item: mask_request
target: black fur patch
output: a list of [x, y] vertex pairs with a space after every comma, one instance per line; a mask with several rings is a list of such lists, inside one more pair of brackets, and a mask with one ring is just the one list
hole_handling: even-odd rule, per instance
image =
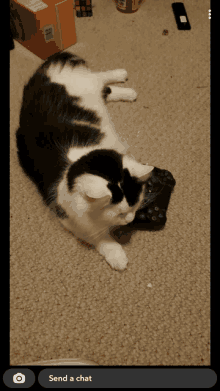
[[53, 55], [47, 58], [44, 63], [40, 66], [38, 70], [42, 69], [43, 70], [48, 69], [51, 64], [55, 65], [59, 63], [60, 64], [62, 68], [67, 64], [73, 67], [80, 66], [78, 65], [83, 65], [86, 67], [88, 67], [87, 62], [81, 58], [76, 55], [72, 54], [68, 52], [62, 52], [60, 53], [56, 53]]
[[65, 211], [60, 205], [56, 205], [55, 210], [58, 217], [62, 219], [68, 218], [68, 216]]
[[140, 194], [142, 190], [142, 184], [140, 184], [136, 178], [132, 177], [127, 169], [123, 169], [122, 160], [122, 155], [113, 150], [94, 150], [81, 158], [77, 162], [73, 163], [68, 172], [67, 177], [68, 189], [72, 192], [76, 177], [85, 173], [96, 175], [104, 178], [109, 182], [107, 186], [112, 191], [112, 204], [117, 204], [121, 202], [125, 196], [129, 206], [134, 206], [138, 202]]
[[105, 102], [107, 98], [108, 96], [108, 95], [112, 94], [110, 93], [112, 92], [110, 87], [104, 87], [102, 92], [102, 96], [104, 100]]
[[[42, 70], [43, 64], [41, 71], [37, 70], [24, 87], [22, 105], [20, 115], [20, 125], [16, 133], [18, 157], [21, 166], [28, 177], [35, 183], [45, 202], [49, 205], [52, 200], [50, 194], [50, 190], [62, 177], [65, 170], [68, 165], [67, 159], [65, 155], [71, 145], [80, 146], [97, 146], [105, 135], [100, 130], [91, 126], [81, 125], [74, 125], [73, 119], [87, 121], [93, 124], [99, 125], [101, 121], [94, 111], [85, 109], [77, 105], [79, 97], [70, 96], [66, 90], [65, 86], [50, 82], [50, 80]], [[52, 63], [60, 61], [63, 64], [70, 60], [73, 64], [79, 64], [81, 60], [67, 53], [62, 53], [55, 56], [46, 61], [47, 66]]]

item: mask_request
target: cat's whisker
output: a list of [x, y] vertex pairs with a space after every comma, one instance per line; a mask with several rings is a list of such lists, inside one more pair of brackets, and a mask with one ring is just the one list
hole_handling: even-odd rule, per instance
[[92, 240], [96, 239], [101, 236], [105, 233], [108, 232], [108, 228], [105, 228], [101, 230], [97, 232], [96, 232], [93, 234], [87, 235], [89, 236], [84, 236], [84, 238], [85, 240], [94, 239]]
[[148, 205], [151, 201], [149, 200], [143, 200], [141, 203], [139, 208], [137, 209], [140, 210], [144, 208], [144, 207]]

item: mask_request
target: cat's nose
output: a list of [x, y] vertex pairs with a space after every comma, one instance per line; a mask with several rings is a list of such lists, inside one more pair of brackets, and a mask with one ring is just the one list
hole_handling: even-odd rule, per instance
[[128, 214], [125, 219], [127, 223], [128, 223], [134, 220], [135, 214], [133, 213], [128, 213]]

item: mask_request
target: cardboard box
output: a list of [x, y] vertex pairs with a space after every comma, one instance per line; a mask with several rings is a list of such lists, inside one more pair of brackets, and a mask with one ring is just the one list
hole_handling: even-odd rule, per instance
[[53, 54], [61, 51], [76, 43], [76, 36], [73, 0], [10, 0], [10, 6], [17, 32], [15, 39], [22, 45], [42, 59], [45, 59]]

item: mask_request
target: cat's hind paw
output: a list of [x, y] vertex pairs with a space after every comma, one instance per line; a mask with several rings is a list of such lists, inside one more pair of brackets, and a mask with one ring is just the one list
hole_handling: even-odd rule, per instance
[[124, 69], [117, 69], [116, 71], [115, 69], [115, 74], [118, 82], [124, 82], [128, 80], [128, 74], [126, 70]]
[[136, 91], [131, 88], [127, 88], [116, 86], [110, 86], [111, 92], [107, 97], [107, 100], [108, 102], [113, 101], [127, 101], [132, 102], [136, 100], [137, 96], [137, 95]]
[[126, 88], [126, 101], [130, 101], [132, 102], [136, 100], [137, 98], [137, 94], [135, 90], [131, 88]]

